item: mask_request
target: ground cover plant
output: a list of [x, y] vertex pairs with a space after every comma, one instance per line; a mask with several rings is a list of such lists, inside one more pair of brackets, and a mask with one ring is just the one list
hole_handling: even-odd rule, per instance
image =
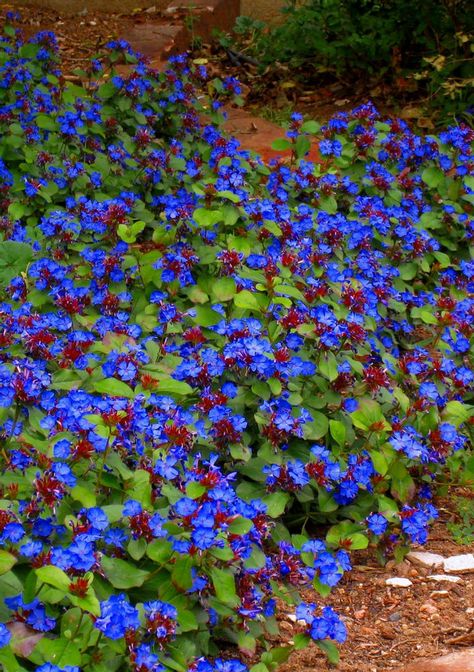
[[[152, 70], [139, 60], [133, 73], [111, 73], [111, 66], [135, 59], [126, 43], [113, 42], [108, 53], [91, 62], [81, 87], [66, 81], [55, 67], [55, 36], [43, 32], [25, 45], [9, 26], [0, 49], [1, 288], [0, 376], [1, 450], [0, 497], [0, 662], [7, 671], [84, 672], [126, 671], [266, 672], [313, 639], [334, 662], [346, 628], [333, 609], [301, 601], [300, 593], [310, 585], [325, 596], [350, 568], [350, 551], [370, 546], [381, 558], [402, 557], [410, 543], [423, 543], [436, 512], [430, 498], [450, 458], [467, 474], [472, 435], [474, 264], [471, 255], [474, 195], [473, 131], [462, 125], [436, 136], [418, 137], [401, 121], [381, 118], [371, 103], [337, 116], [322, 128], [295, 115], [277, 149], [291, 151], [291, 159], [268, 166], [218, 130], [218, 95], [239, 95], [237, 81], [208, 81], [203, 67], [175, 57], [164, 74]], [[271, 648], [267, 637], [277, 632], [276, 599], [294, 604], [299, 630], [292, 646]], [[320, 136], [321, 164], [305, 160], [314, 133]]]

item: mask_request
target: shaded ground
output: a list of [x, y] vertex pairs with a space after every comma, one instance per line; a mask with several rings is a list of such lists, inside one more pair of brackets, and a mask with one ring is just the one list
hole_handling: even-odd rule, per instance
[[57, 37], [63, 72], [70, 75], [76, 68], [81, 68], [106, 44], [111, 40], [125, 38], [132, 28], [141, 24], [161, 22], [160, 9], [167, 5], [170, 0], [158, 0], [153, 7], [132, 12], [122, 13], [107, 13], [92, 11], [82, 12], [71, 15], [66, 14], [50, 9], [43, 9], [0, 3], [0, 17], [3, 22], [6, 11], [18, 11], [21, 15], [20, 21], [15, 21], [14, 26], [22, 29], [27, 38], [39, 31], [53, 31]]
[[[294, 108], [318, 121], [325, 121], [337, 111], [347, 110], [371, 98], [380, 110], [413, 117], [420, 121], [421, 111], [414, 105], [406, 105], [406, 96], [402, 96], [402, 92], [382, 84], [329, 82], [325, 84], [311, 82], [304, 85], [292, 77], [292, 73], [283, 67], [259, 75], [257, 66], [244, 60], [237, 63], [228, 57], [225, 51], [213, 45], [203, 44], [196, 55], [207, 58], [209, 66], [217, 75], [233, 75], [242, 81], [247, 98], [246, 108], [284, 126]], [[92, 11], [69, 14], [46, 8], [41, 9], [7, 3], [0, 3], [0, 17], [10, 10], [19, 11], [22, 19], [14, 25], [21, 27], [26, 38], [41, 30], [52, 30], [57, 35], [64, 73], [70, 75], [75, 69], [80, 68], [110, 40], [126, 37], [137, 24], [158, 23], [169, 23], [171, 18], [164, 19], [161, 12], [170, 0], [157, 0], [152, 7], [119, 13], [107, 13]], [[421, 126], [432, 128], [431, 120], [421, 117]], [[396, 103], [403, 98], [403, 106]]]
[[[396, 566], [391, 562], [383, 569], [364, 553], [354, 555], [355, 568], [325, 602], [332, 605], [345, 618], [349, 633], [348, 641], [341, 649], [340, 672], [385, 672], [417, 658], [439, 655], [474, 645], [474, 574], [464, 575], [460, 583], [435, 583], [427, 579], [427, 574], [440, 573], [418, 568], [406, 562]], [[400, 113], [392, 97], [394, 89], [367, 91], [367, 87], [358, 88], [340, 83], [306, 90], [288, 77], [279, 80], [288, 86], [271, 85], [273, 75], [269, 74], [265, 91], [251, 85], [256, 80], [254, 66], [243, 61], [238, 66], [206, 48], [205, 53], [213, 69], [223, 74], [232, 74], [246, 81], [249, 105], [258, 102], [258, 108], [275, 122], [284, 122], [293, 106], [322, 122], [336, 111], [347, 109], [366, 100], [368, 92], [382, 111]], [[153, 11], [142, 10], [133, 14], [105, 14], [91, 12], [73, 16], [61, 15], [51, 10], [20, 9], [23, 17], [21, 25], [27, 37], [40, 30], [52, 30], [57, 34], [64, 73], [71, 73], [75, 68], [79, 68], [109, 40], [124, 37], [138, 23], [156, 22], [159, 18], [159, 8], [164, 3], [157, 2]], [[446, 556], [474, 552], [474, 546], [459, 546], [453, 542], [446, 528], [446, 522], [457, 517], [452, 504], [442, 501], [440, 520], [435, 526], [426, 549]], [[328, 669], [324, 657], [315, 646], [292, 655], [288, 663], [281, 667], [281, 672], [323, 672]], [[288, 608], [282, 607], [280, 619], [282, 635], [280, 643], [289, 642], [299, 630], [287, 615]], [[395, 576], [408, 577], [414, 584], [408, 588], [388, 588], [385, 579]], [[318, 596], [308, 592], [306, 600], [323, 602]], [[414, 116], [420, 122], [409, 105], [404, 111], [406, 117]], [[13, 6], [0, 2], [1, 15]]]

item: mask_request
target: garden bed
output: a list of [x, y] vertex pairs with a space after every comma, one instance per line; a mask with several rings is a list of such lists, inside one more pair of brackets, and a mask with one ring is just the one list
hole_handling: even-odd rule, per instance
[[[143, 669], [156, 669], [156, 655], [172, 670], [244, 670], [240, 663], [202, 662], [203, 655], [217, 656], [225, 638], [229, 655], [240, 655], [259, 672], [275, 668], [271, 653], [260, 663], [249, 653], [269, 642], [299, 649], [311, 639], [334, 660], [337, 652], [328, 640], [344, 640], [344, 626], [331, 610], [298, 627], [294, 610], [280, 600], [285, 584], [292, 595], [301, 587], [303, 600], [334, 606], [349, 631], [340, 669], [346, 672], [373, 672], [471, 643], [473, 574], [448, 587], [427, 581], [427, 572], [407, 563], [377, 566], [373, 554], [402, 557], [408, 544], [423, 542], [434, 515], [429, 484], [444, 473], [446, 456], [454, 454], [451, 470], [469, 480], [466, 448], [473, 424], [469, 345], [472, 284], [465, 242], [472, 234], [472, 167], [469, 129], [453, 130], [439, 141], [415, 136], [400, 122], [382, 119], [370, 104], [354, 110], [351, 121], [340, 115], [322, 133], [317, 167], [306, 160], [318, 125], [293, 115], [289, 134], [274, 146], [287, 157], [271, 168], [242, 152], [214, 126], [199, 126], [212, 112], [199, 106], [202, 83], [214, 98], [239, 92], [236, 80], [207, 81], [198, 61], [191, 73], [179, 58], [166, 76], [142, 69], [130, 78], [104, 78], [96, 63], [97, 84], [83, 90], [43, 76], [50, 38], [43, 36], [41, 45], [28, 45], [21, 53], [30, 66], [38, 87], [30, 107], [5, 107], [4, 190], [2, 229], [3, 279], [9, 302], [2, 307], [9, 332], [2, 336], [2, 437], [11, 453], [2, 453], [3, 566], [30, 599], [38, 594], [45, 603], [29, 608], [10, 600], [6, 614], [11, 632], [32, 636], [13, 650], [27, 668], [54, 659], [59, 645], [70, 651], [61, 664], [85, 665], [87, 670], [121, 669], [120, 657], [144, 655]], [[40, 19], [42, 29], [61, 28], [66, 68], [72, 68], [137, 21], [114, 15], [105, 26], [96, 18], [76, 17], [85, 48], [67, 41], [75, 26], [46, 12]], [[449, 502], [436, 501], [441, 513], [428, 548], [446, 555], [460, 554], [443, 525], [455, 515]], [[322, 655], [314, 646], [293, 654], [281, 671], [327, 669]], [[58, 525], [36, 533], [35, 519], [46, 509]], [[273, 594], [277, 596], [281, 636], [272, 631]], [[111, 64], [130, 58], [122, 44], [114, 44]], [[13, 666], [3, 627], [0, 661]], [[386, 578], [409, 577], [408, 588], [388, 588]], [[149, 651], [151, 632], [159, 639], [159, 653]], [[35, 537], [26, 548], [18, 544], [26, 533]], [[42, 545], [52, 535], [53, 555]], [[349, 548], [354, 569], [347, 573]]]

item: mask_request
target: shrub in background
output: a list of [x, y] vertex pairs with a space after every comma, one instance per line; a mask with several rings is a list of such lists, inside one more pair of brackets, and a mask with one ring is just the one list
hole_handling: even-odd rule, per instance
[[280, 26], [266, 29], [261, 22], [253, 22], [240, 17], [235, 29], [237, 35], [245, 34], [250, 41], [249, 48], [255, 52], [263, 64], [268, 65], [277, 61], [287, 63], [294, 67], [304, 66], [305, 76], [331, 74], [346, 80], [355, 76], [362, 79], [374, 76], [388, 80], [414, 78], [423, 83], [433, 108], [437, 110], [443, 121], [467, 113], [472, 119], [474, 68], [473, 44], [474, 20], [469, 1], [461, 0], [425, 0], [414, 7], [410, 0], [306, 0], [302, 2], [288, 0], [283, 10], [285, 18]]

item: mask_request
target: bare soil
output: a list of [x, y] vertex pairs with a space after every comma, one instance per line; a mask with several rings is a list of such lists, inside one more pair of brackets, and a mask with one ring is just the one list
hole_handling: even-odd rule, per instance
[[4, 24], [6, 11], [16, 11], [20, 13], [22, 19], [14, 22], [14, 26], [21, 29], [26, 39], [41, 31], [52, 31], [56, 34], [61, 62], [61, 68], [64, 74], [71, 74], [76, 69], [82, 69], [89, 59], [97, 54], [109, 41], [121, 38], [125, 39], [133, 27], [151, 22], [155, 23], [169, 23], [169, 19], [165, 20], [162, 16], [161, 10], [168, 4], [170, 0], [159, 0], [150, 8], [143, 8], [122, 13], [108, 13], [90, 10], [82, 10], [78, 13], [71, 14], [51, 9], [14, 5], [7, 3], [0, 3], [0, 24]]
[[[455, 652], [474, 645], [474, 574], [464, 574], [460, 583], [437, 582], [427, 579], [428, 575], [444, 573], [439, 569], [429, 570], [411, 564], [406, 560], [398, 565], [391, 561], [384, 567], [379, 566], [366, 552], [354, 554], [354, 567], [325, 601], [311, 593], [306, 596], [307, 600], [331, 605], [344, 618], [348, 631], [347, 641], [341, 648], [341, 661], [337, 672], [384, 672], [396, 669], [419, 658], [429, 658]], [[445, 524], [458, 518], [451, 499], [437, 502], [441, 515], [433, 528], [427, 545], [414, 550], [430, 551], [446, 557], [474, 552], [474, 545], [458, 545], [451, 539]], [[325, 672], [332, 669], [316, 646], [312, 646], [294, 653], [278, 672]], [[282, 643], [291, 640], [300, 628], [285, 616], [286, 607], [281, 613]], [[385, 582], [390, 577], [408, 577], [413, 585], [407, 588], [388, 587]], [[466, 490], [465, 495], [472, 496], [472, 491]]]

